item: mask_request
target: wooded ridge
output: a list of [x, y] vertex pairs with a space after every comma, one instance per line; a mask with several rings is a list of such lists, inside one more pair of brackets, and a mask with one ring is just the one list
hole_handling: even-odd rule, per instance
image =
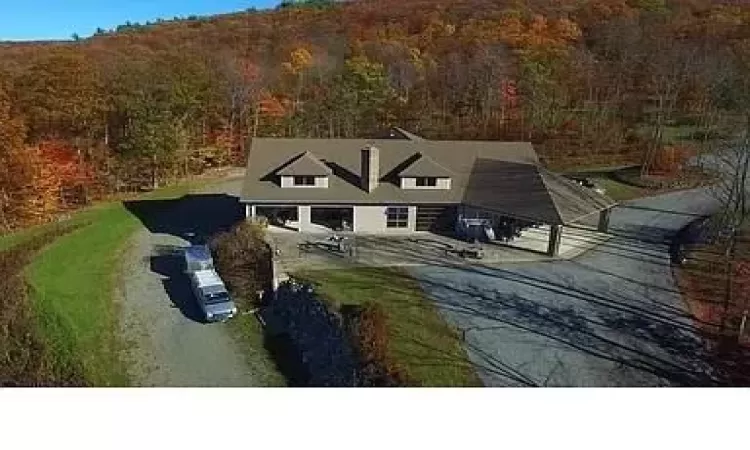
[[277, 9], [171, 21], [147, 25], [127, 24], [110, 31], [101, 30], [91, 38], [64, 42], [0, 44], [0, 227], [8, 229], [48, 220], [60, 211], [108, 194], [150, 187], [214, 167], [243, 162], [249, 136], [363, 137], [395, 124], [432, 139], [532, 140], [548, 165], [657, 163], [665, 150], [685, 142], [704, 147], [750, 114], [750, 8], [740, 2], [699, 0], [391, 0], [343, 2], [317, 1], [290, 2]]

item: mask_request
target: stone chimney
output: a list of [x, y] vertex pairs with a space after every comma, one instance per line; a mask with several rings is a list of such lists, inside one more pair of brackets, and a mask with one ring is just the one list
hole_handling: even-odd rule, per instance
[[361, 150], [361, 187], [368, 192], [372, 192], [378, 186], [380, 174], [379, 161], [379, 149], [373, 146], [369, 145]]

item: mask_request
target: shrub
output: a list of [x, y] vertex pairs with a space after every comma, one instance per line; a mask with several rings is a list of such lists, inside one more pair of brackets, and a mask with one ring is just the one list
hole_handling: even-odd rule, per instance
[[373, 303], [367, 303], [359, 314], [358, 331], [361, 355], [367, 360], [385, 361], [387, 357], [387, 353], [388, 339], [385, 313], [381, 305]]
[[272, 279], [272, 270], [271, 251], [264, 239], [264, 230], [259, 226], [249, 222], [242, 222], [227, 232], [217, 235], [210, 243], [216, 266], [228, 288], [237, 299], [251, 305], [258, 304], [258, 292], [266, 290], [270, 286]]
[[361, 367], [361, 377], [360, 384], [364, 386], [381, 387], [391, 387], [415, 385], [408, 378], [406, 374], [389, 356], [389, 339], [387, 323], [387, 316], [382, 306], [377, 303], [369, 302], [360, 309], [353, 320], [352, 333], [358, 349]]
[[261, 313], [268, 326], [269, 339], [276, 344], [271, 347], [275, 358], [291, 385], [308, 386], [350, 387], [358, 385], [357, 363], [355, 353], [343, 330], [340, 319], [329, 311], [307, 285], [302, 286], [292, 282], [284, 282], [279, 287], [276, 297]]

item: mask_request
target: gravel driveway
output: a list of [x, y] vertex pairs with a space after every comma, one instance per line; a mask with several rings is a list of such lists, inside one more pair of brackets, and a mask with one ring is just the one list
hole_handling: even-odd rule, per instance
[[706, 385], [715, 383], [710, 368], [703, 358], [703, 348], [685, 311], [673, 280], [669, 260], [667, 240], [678, 230], [699, 216], [713, 211], [717, 204], [704, 190], [692, 190], [637, 200], [617, 208], [611, 216], [611, 230], [617, 237], [574, 260], [490, 267], [459, 268], [427, 266], [411, 270], [427, 292], [437, 303], [448, 320], [465, 333], [465, 346], [483, 381], [490, 386], [629, 386]]
[[252, 367], [228, 332], [227, 324], [203, 324], [199, 322], [200, 313], [179, 266], [179, 255], [174, 251], [190, 243], [183, 237], [190, 232], [206, 235], [231, 225], [241, 212], [235, 199], [221, 193], [235, 191], [237, 181], [213, 187], [207, 195], [192, 196], [179, 201], [134, 202], [126, 206], [144, 223], [144, 228], [134, 236], [123, 262], [120, 301], [123, 320], [123, 333], [128, 346], [127, 358], [131, 364], [133, 383], [140, 386], [257, 386], [266, 384], [258, 369]]

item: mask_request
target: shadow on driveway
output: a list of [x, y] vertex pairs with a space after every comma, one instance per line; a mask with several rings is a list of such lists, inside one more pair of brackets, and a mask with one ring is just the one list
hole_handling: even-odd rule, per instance
[[417, 278], [439, 307], [453, 318], [454, 323], [465, 333], [471, 332], [474, 337], [464, 342], [480, 369], [496, 377], [518, 383], [543, 386], [550, 382], [556, 385], [614, 385], [627, 386], [652, 385], [654, 376], [669, 385], [694, 386], [708, 386], [720, 384], [710, 366], [708, 357], [694, 327], [683, 314], [658, 304], [642, 305], [625, 293], [610, 291], [606, 295], [571, 284], [535, 275], [534, 271], [463, 267], [433, 272], [418, 271]]
[[154, 249], [154, 253], [150, 258], [150, 268], [153, 273], [160, 275], [165, 290], [173, 304], [173, 307], [178, 308], [184, 316], [192, 321], [199, 323], [205, 323], [203, 314], [190, 287], [190, 282], [187, 276], [183, 271], [183, 248], [175, 246], [158, 246]]
[[[186, 195], [179, 199], [163, 200], [146, 200], [128, 201], [123, 203], [127, 210], [139, 219], [146, 229], [154, 235], [169, 235], [183, 239], [192, 244], [206, 243], [212, 236], [230, 229], [244, 217], [242, 206], [236, 197], [223, 194]], [[179, 308], [183, 315], [192, 321], [203, 323], [203, 315], [191, 289], [189, 280], [183, 271], [183, 257], [184, 247], [173, 245], [174, 240], [155, 237], [153, 249], [149, 259], [150, 271], [161, 278], [164, 288], [174, 307]]]
[[224, 194], [200, 194], [184, 196], [178, 199], [164, 200], [146, 200], [128, 201], [123, 203], [127, 210], [138, 218], [141, 222], [151, 233], [171, 235], [185, 239], [193, 243], [200, 243], [204, 242], [217, 233], [228, 230], [244, 217], [243, 208], [237, 197]]

